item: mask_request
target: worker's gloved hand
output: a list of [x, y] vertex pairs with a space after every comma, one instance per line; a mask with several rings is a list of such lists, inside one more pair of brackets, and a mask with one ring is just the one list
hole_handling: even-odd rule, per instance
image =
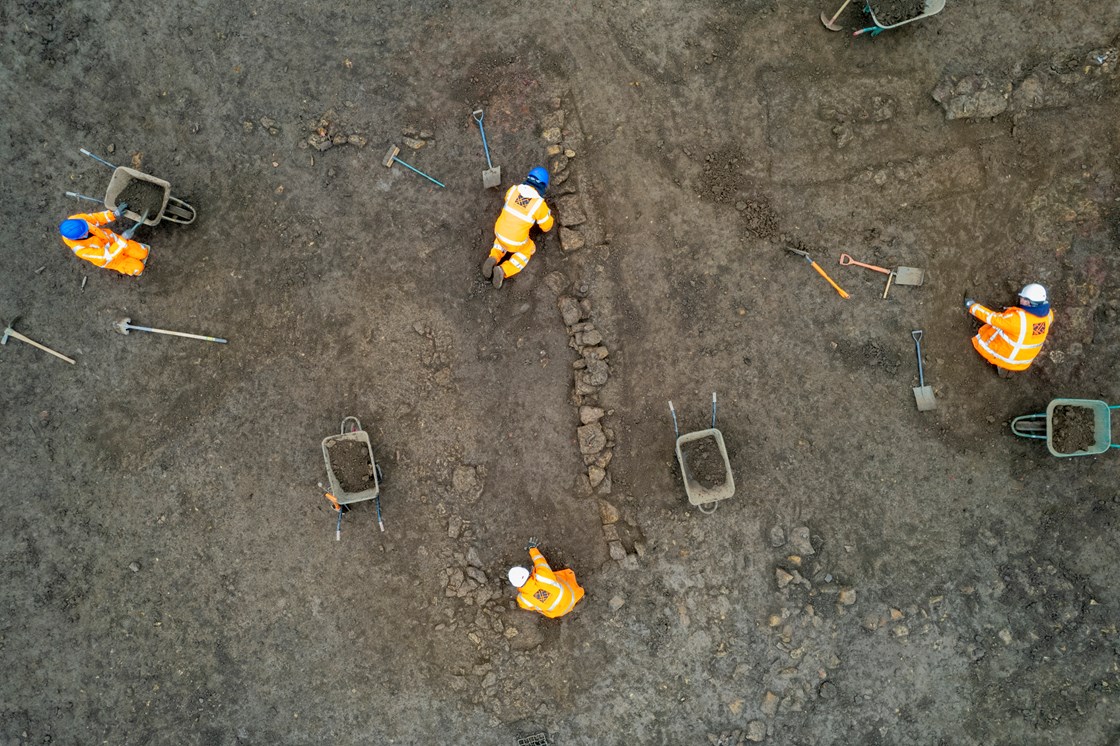
[[124, 210], [128, 207], [127, 203], [121, 202], [114, 208], [113, 212], [116, 217], [120, 217]]
[[975, 300], [965, 297], [964, 303], [966, 310], [970, 310], [972, 305], [973, 305], [977, 302]]
[[537, 548], [539, 544], [536, 538], [530, 537], [526, 546], [526, 552], [530, 549]]

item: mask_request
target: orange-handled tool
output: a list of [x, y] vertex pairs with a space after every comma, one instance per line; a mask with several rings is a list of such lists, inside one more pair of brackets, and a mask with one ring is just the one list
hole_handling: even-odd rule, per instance
[[844, 290], [811, 258], [807, 252], [789, 247], [784, 247], [789, 251], [801, 256], [835, 289], [842, 298], [847, 299], [851, 296]]
[[855, 260], [849, 255], [845, 253], [842, 253], [839, 260], [840, 265], [845, 266], [854, 265], [858, 266], [889, 275], [892, 274], [892, 270], [885, 268], [860, 262]]

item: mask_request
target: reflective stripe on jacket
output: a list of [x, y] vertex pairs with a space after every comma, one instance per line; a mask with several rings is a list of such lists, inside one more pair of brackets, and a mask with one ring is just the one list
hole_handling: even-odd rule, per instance
[[985, 323], [972, 340], [973, 346], [981, 356], [998, 367], [1015, 371], [1026, 370], [1038, 354], [1051, 328], [1054, 316], [1052, 310], [1044, 317], [1036, 316], [1019, 307], [1009, 307], [1000, 314], [976, 302], [968, 311]]
[[511, 186], [506, 193], [503, 208], [495, 224], [494, 229], [496, 239], [511, 251], [528, 243], [530, 230], [533, 225], [539, 225], [545, 233], [552, 228], [554, 221], [549, 208], [545, 201], [535, 189], [525, 184]]
[[63, 242], [71, 249], [75, 255], [100, 267], [105, 267], [117, 257], [128, 244], [128, 240], [109, 229], [99, 227], [113, 221], [116, 216], [109, 210], [97, 213], [72, 215], [70, 219], [85, 220], [89, 225], [89, 235], [82, 239], [74, 240], [62, 237]]
[[535, 547], [528, 550], [534, 562], [533, 571], [526, 583], [519, 589], [517, 600], [521, 608], [538, 611], [548, 618], [556, 618], [568, 613], [583, 596], [583, 589], [576, 583], [574, 574], [569, 569], [557, 573], [553, 572], [542, 554]]

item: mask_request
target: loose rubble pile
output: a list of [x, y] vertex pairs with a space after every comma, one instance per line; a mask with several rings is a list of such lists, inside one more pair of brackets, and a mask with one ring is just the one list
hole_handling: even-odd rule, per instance
[[352, 145], [362, 148], [369, 144], [366, 136], [355, 132], [347, 133], [339, 122], [337, 113], [333, 108], [324, 113], [312, 128], [312, 134], [299, 144], [300, 148], [311, 147], [320, 152], [325, 151], [335, 146]]
[[947, 119], [973, 119], [994, 117], [1006, 112], [1017, 113], [1037, 109], [1069, 107], [1079, 99], [1097, 98], [1106, 93], [1109, 84], [1116, 80], [1120, 68], [1120, 37], [1105, 48], [1092, 50], [1074, 59], [1042, 63], [1016, 82], [1014, 74], [1005, 79], [995, 79], [979, 74], [960, 76], [946, 75], [930, 93], [943, 108]]

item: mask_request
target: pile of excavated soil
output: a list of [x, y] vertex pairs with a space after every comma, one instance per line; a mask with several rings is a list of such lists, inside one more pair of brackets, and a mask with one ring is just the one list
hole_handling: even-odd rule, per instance
[[703, 487], [708, 489], [721, 486], [725, 481], [725, 465], [717, 443], [714, 437], [707, 437], [702, 439], [683, 444], [681, 449], [689, 476]]
[[1054, 448], [1061, 453], [1073, 453], [1087, 449], [1095, 444], [1095, 436], [1094, 413], [1088, 408], [1077, 406], [1059, 406], [1054, 409], [1051, 420], [1052, 433], [1051, 438]]
[[328, 445], [331, 467], [343, 491], [354, 494], [374, 487], [373, 466], [369, 452], [364, 442], [353, 440], [332, 441]]
[[161, 186], [147, 181], [132, 179], [117, 197], [117, 204], [126, 203], [129, 210], [143, 216], [146, 212], [149, 218], [154, 218], [161, 210], [163, 206], [164, 190]]
[[924, 12], [925, 4], [924, 0], [876, 0], [871, 5], [878, 22], [883, 25], [891, 25], [915, 18]]

